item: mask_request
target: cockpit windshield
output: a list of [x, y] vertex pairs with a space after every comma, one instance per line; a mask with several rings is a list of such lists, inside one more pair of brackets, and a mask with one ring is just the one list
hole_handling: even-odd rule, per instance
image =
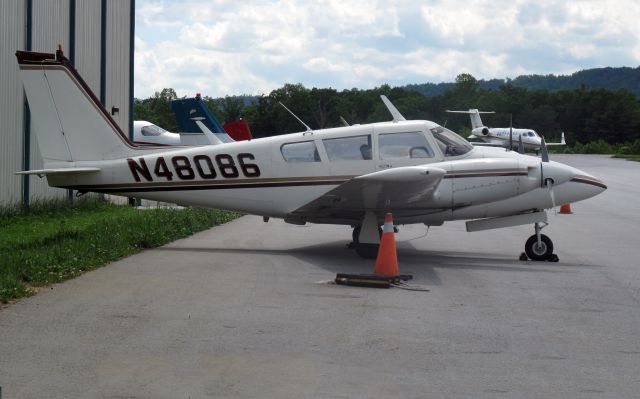
[[441, 126], [437, 126], [437, 127], [430, 129], [438, 145], [445, 156], [459, 156], [465, 154], [471, 150], [474, 147], [464, 139], [455, 133]]
[[152, 125], [148, 125], [141, 128], [141, 132], [143, 136], [159, 136], [167, 132], [166, 130], [156, 125], [150, 124]]

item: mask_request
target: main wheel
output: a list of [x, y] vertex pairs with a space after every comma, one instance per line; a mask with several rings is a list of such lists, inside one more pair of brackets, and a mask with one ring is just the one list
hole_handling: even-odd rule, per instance
[[553, 244], [550, 238], [543, 234], [540, 235], [541, 241], [539, 246], [538, 244], [537, 237], [534, 233], [526, 242], [525, 247], [525, 251], [528, 257], [533, 260], [538, 261], [544, 261], [550, 259], [553, 252]]
[[[353, 248], [360, 257], [368, 259], [376, 259], [379, 247], [379, 244], [367, 243], [359, 243], [359, 237], [361, 229], [361, 225], [357, 225], [353, 230], [352, 236], [353, 242]], [[382, 237], [382, 229], [378, 228], [379, 236]]]
[[379, 246], [379, 244], [361, 243], [355, 243], [354, 248], [357, 254], [361, 257], [367, 259], [374, 259], [377, 257]]

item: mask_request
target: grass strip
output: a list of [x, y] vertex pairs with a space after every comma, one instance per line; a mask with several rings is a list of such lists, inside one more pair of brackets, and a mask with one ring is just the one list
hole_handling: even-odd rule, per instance
[[110, 262], [148, 248], [153, 248], [231, 220], [239, 216], [234, 213], [211, 209], [186, 208], [182, 209], [170, 208], [137, 209], [132, 207], [115, 205], [96, 198], [71, 202], [65, 201], [52, 201], [36, 204], [27, 211], [20, 208], [6, 208], [0, 210], [0, 304], [34, 293], [33, 287], [40, 287], [72, 278]]
[[612, 157], [616, 158], [620, 158], [632, 161], [640, 162], [640, 155], [631, 155], [617, 154]]

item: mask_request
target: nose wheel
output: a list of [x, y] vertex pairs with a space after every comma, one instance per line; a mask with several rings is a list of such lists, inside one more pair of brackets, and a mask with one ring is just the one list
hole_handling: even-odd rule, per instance
[[529, 259], [537, 261], [558, 261], [558, 257], [553, 252], [554, 247], [551, 239], [547, 236], [540, 233], [541, 229], [547, 226], [547, 222], [542, 225], [539, 223], [535, 223], [535, 234], [528, 238], [525, 244], [525, 253]]

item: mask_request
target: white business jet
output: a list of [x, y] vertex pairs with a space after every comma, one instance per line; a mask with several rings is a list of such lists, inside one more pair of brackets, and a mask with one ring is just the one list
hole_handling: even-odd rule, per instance
[[[529, 129], [506, 127], [508, 128], [490, 128], [484, 125], [481, 120], [480, 114], [484, 114], [495, 113], [492, 111], [480, 111], [476, 109], [470, 109], [467, 111], [454, 111], [448, 110], [445, 112], [454, 113], [469, 114], [472, 128], [471, 134], [468, 138], [474, 139], [475, 138], [480, 139], [486, 145], [517, 148], [521, 140], [524, 150], [540, 151], [542, 146], [542, 138], [535, 130]], [[566, 145], [563, 131], [560, 143], [546, 143], [546, 146], [555, 146]]]
[[136, 144], [141, 144], [146, 145], [150, 144], [173, 145], [181, 145], [181, 139], [180, 134], [170, 132], [150, 122], [141, 120], [139, 121], [134, 121], [133, 126], [134, 133], [133, 140]]
[[530, 259], [547, 260], [553, 256], [553, 243], [541, 231], [547, 220], [546, 210], [560, 203], [575, 202], [595, 196], [607, 189], [603, 182], [581, 170], [549, 160], [544, 141], [542, 159], [493, 148], [475, 148], [458, 135], [432, 121], [407, 119], [384, 97], [394, 121], [309, 131], [272, 137], [207, 146], [189, 147], [140, 147], [132, 144], [59, 49], [55, 54], [24, 52], [16, 53], [45, 169], [18, 172], [46, 176], [50, 186], [89, 192], [120, 194], [190, 206], [212, 207], [283, 219], [292, 224], [320, 223], [354, 226], [354, 247], [360, 256], [375, 256], [379, 240], [379, 228], [387, 212], [392, 212], [397, 224], [442, 225], [445, 221], [467, 220], [467, 231], [476, 231], [528, 224], [533, 224], [535, 233], [526, 241], [525, 250]]

